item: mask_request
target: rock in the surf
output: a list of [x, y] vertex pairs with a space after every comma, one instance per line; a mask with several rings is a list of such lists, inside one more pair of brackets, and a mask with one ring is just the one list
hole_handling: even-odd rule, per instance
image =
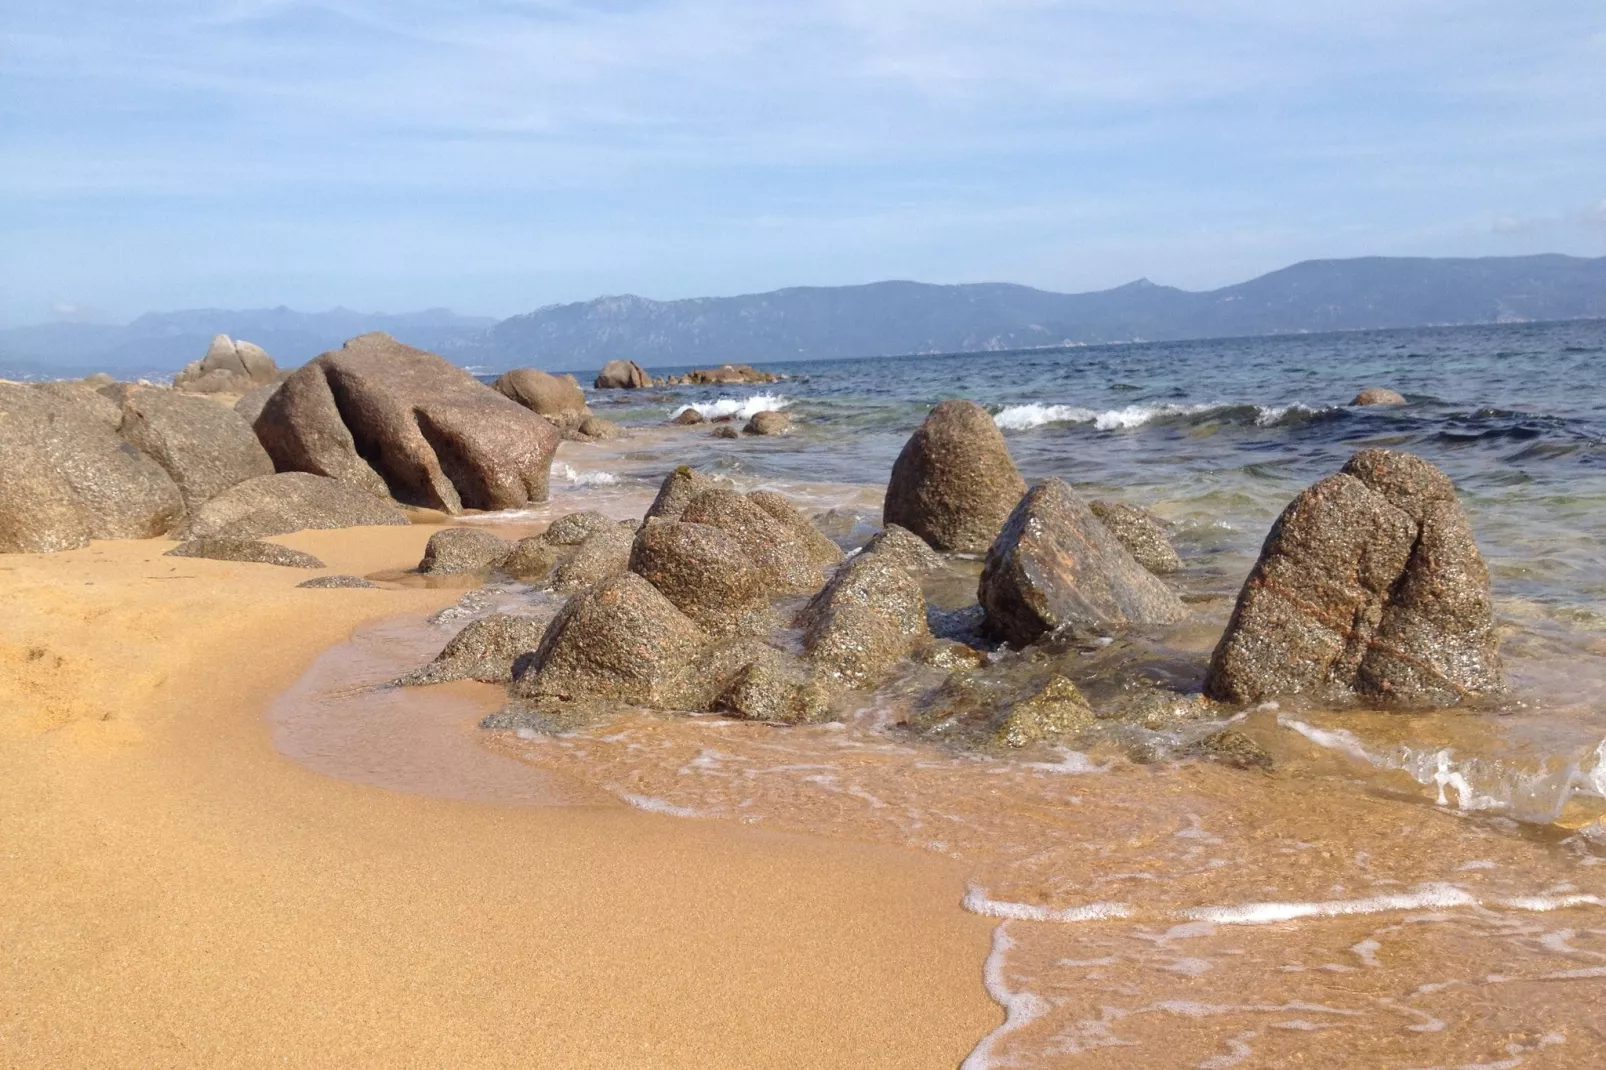
[[591, 414], [586, 414], [572, 431], [564, 433], [568, 439], [582, 441], [593, 441], [617, 438], [624, 433], [622, 428], [616, 423]]
[[670, 422], [677, 425], [686, 426], [701, 424], [707, 422], [706, 417], [699, 411], [688, 406], [672, 418]]
[[458, 513], [465, 509], [509, 509], [547, 500], [550, 463], [560, 435], [548, 421], [479, 382], [471, 374], [438, 357], [376, 332], [351, 339], [339, 350], [324, 353], [290, 375], [269, 400], [255, 423], [255, 431], [280, 471], [301, 471], [341, 479], [404, 503]]
[[85, 546], [90, 539], [146, 538], [164, 534], [184, 517], [184, 505], [178, 486], [156, 461], [119, 436], [117, 407], [88, 387], [70, 393], [0, 382], [0, 552], [50, 552]]
[[492, 385], [496, 391], [548, 420], [561, 430], [576, 428], [590, 412], [582, 388], [572, 375], [557, 376], [536, 369], [522, 368], [508, 371], [499, 376]]
[[1257, 769], [1268, 771], [1274, 767], [1273, 757], [1263, 746], [1242, 732], [1232, 729], [1223, 729], [1196, 741], [1182, 750], [1181, 756], [1202, 759], [1240, 769]]
[[693, 499], [703, 492], [721, 486], [718, 481], [683, 464], [673, 470], [663, 481], [654, 501], [645, 513], [645, 519], [678, 520], [686, 507]]
[[598, 389], [638, 389], [652, 386], [651, 378], [640, 365], [628, 360], [614, 360], [605, 364], [594, 381], [594, 387]]
[[166, 552], [166, 556], [200, 558], [236, 562], [257, 563], [296, 568], [325, 568], [324, 563], [312, 555], [273, 543], [252, 539], [222, 537], [191, 539]]
[[1019, 748], [1044, 740], [1068, 737], [1090, 729], [1094, 724], [1095, 716], [1090, 704], [1073, 682], [1064, 676], [1056, 674], [1032, 694], [1015, 702], [1008, 707], [994, 731], [994, 740], [1010, 748]]
[[217, 393], [242, 394], [254, 387], [276, 383], [280, 374], [273, 359], [260, 347], [247, 341], [236, 341], [220, 333], [214, 337], [204, 357], [189, 364], [174, 377], [174, 389], [195, 393]]
[[1165, 575], [1181, 570], [1181, 561], [1167, 535], [1165, 522], [1149, 510], [1131, 504], [1102, 500], [1094, 500], [1088, 504], [1091, 511], [1141, 565], [1156, 575]]
[[991, 631], [1013, 646], [1029, 645], [1048, 632], [1066, 625], [1102, 632], [1129, 626], [1174, 623], [1185, 614], [1179, 598], [1151, 573], [1142, 567], [1062, 479], [1050, 478], [1023, 496], [988, 552], [977, 593]]
[[510, 692], [519, 699], [572, 703], [599, 699], [667, 708], [695, 708], [706, 685], [695, 678], [694, 663], [707, 644], [709, 636], [650, 583], [633, 572], [619, 572], [572, 597], [547, 628], [536, 652], [518, 665]]
[[692, 369], [684, 378], [686, 382], [699, 385], [769, 383], [778, 381], [780, 377], [772, 373], [763, 372], [744, 364], [725, 364], [714, 368]]
[[883, 512], [884, 524], [897, 524], [917, 534], [939, 551], [977, 553], [986, 552], [1026, 489], [1001, 433], [986, 410], [970, 401], [948, 400], [936, 405], [908, 441], [893, 466]]
[[828, 566], [840, 563], [844, 556], [840, 547], [825, 535], [784, 496], [776, 492], [759, 490], [748, 493], [747, 498], [766, 512], [797, 538], [809, 560], [819, 565]]
[[920, 585], [904, 570], [883, 556], [863, 553], [848, 561], [798, 615], [796, 625], [803, 629], [803, 644], [810, 660], [829, 675], [854, 687], [874, 686], [895, 664], [930, 637], [926, 616], [926, 604]]
[[515, 662], [539, 647], [550, 619], [494, 613], [483, 618], [472, 621], [454, 636], [431, 662], [401, 676], [394, 681], [394, 686], [418, 686], [467, 679], [488, 683], [511, 683]]
[[376, 525], [408, 525], [407, 514], [350, 483], [307, 473], [293, 472], [255, 477], [236, 484], [207, 501], [191, 514], [182, 531], [183, 538], [218, 537], [257, 538], [308, 529], [328, 529]]
[[312, 578], [295, 585], [299, 588], [318, 589], [379, 589], [379, 585], [362, 577], [346, 574], [338, 574]]
[[1375, 406], [1379, 405], [1392, 406], [1403, 405], [1407, 403], [1407, 398], [1390, 388], [1365, 388], [1352, 400], [1351, 405], [1356, 407]]
[[753, 563], [741, 542], [716, 526], [678, 521], [651, 520], [636, 533], [629, 556], [629, 569], [649, 581], [687, 616], [715, 635], [741, 630], [741, 623], [756, 609], [768, 603], [764, 573]]
[[734, 440], [740, 438], [740, 432], [734, 427], [727, 424], [715, 427], [711, 433], [711, 437], [719, 439]]
[[899, 525], [891, 524], [876, 533], [862, 549], [862, 553], [880, 555], [911, 571], [928, 571], [942, 566], [942, 558], [927, 542]]
[[813, 667], [779, 650], [759, 644], [751, 644], [745, 662], [730, 678], [709, 706], [712, 711], [741, 719], [788, 724], [819, 723], [833, 718], [831, 689]]
[[1294, 499], [1272, 527], [1211, 662], [1204, 691], [1216, 700], [1243, 703], [1281, 695], [1306, 694], [1335, 699], [1358, 696], [1374, 702], [1410, 705], [1444, 705], [1504, 691], [1487, 571], [1449, 479], [1434, 466], [1411, 454], [1374, 449], [1355, 454], [1339, 473], [1319, 481]]
[[793, 420], [790, 414], [772, 410], [765, 410], [752, 415], [742, 430], [746, 434], [763, 436], [780, 435], [788, 432], [792, 429]]
[[273, 464], [249, 425], [232, 410], [208, 399], [160, 389], [131, 390], [123, 403], [120, 430], [124, 438], [157, 461], [177, 484], [187, 509], [192, 511], [223, 491], [250, 478], [274, 474]]
[[690, 502], [679, 516], [682, 521], [709, 525], [723, 530], [737, 541], [764, 576], [765, 582], [775, 593], [809, 593], [819, 589], [825, 581], [820, 565], [816, 563], [805, 540], [748, 496], [732, 490], [717, 488], [702, 492]]
[[426, 574], [458, 574], [482, 572], [500, 567], [513, 550], [513, 544], [489, 532], [472, 528], [448, 527], [434, 533], [428, 541], [417, 571]]

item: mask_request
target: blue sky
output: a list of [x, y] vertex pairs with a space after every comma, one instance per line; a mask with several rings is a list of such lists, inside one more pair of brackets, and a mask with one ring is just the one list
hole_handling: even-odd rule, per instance
[[1598, 0], [1080, 0], [791, 0], [737, 0], [218, 2], [0, 1], [0, 323], [78, 316], [124, 319], [150, 309], [272, 306], [400, 311], [434, 305], [499, 316], [612, 292], [667, 298], [907, 277], [931, 282], [1014, 281], [1060, 290], [1102, 289], [1141, 277], [1194, 289], [1224, 285], [1308, 257], [1368, 255], [1606, 254], [1606, 11]]

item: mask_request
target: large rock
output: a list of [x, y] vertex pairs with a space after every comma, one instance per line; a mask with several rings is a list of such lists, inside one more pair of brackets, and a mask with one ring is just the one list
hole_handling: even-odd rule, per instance
[[514, 549], [514, 544], [487, 531], [462, 527], [448, 527], [434, 533], [427, 542], [418, 570], [425, 574], [458, 574], [482, 572], [500, 567]]
[[673, 470], [664, 480], [654, 501], [646, 512], [645, 519], [678, 520], [686, 507], [692, 500], [705, 491], [718, 488], [721, 484], [712, 477], [703, 474], [687, 466], [682, 465]]
[[279, 383], [275, 383], [251, 388], [245, 391], [235, 403], [233, 411], [249, 425], [254, 425], [268, 401], [278, 389]]
[[255, 477], [228, 488], [192, 513], [182, 532], [185, 538], [216, 537], [257, 538], [307, 529], [327, 529], [375, 525], [408, 525], [408, 515], [353, 485], [330, 478], [296, 472]]
[[237, 413], [211, 400], [160, 389], [131, 390], [123, 404], [120, 429], [123, 437], [157, 461], [177, 484], [187, 508], [192, 511], [225, 489], [254, 477], [274, 474], [274, 466], [249, 425]]
[[214, 337], [205, 357], [188, 365], [174, 377], [174, 389], [196, 393], [229, 393], [242, 394], [254, 387], [276, 383], [280, 377], [276, 364], [264, 350], [250, 342], [233, 340], [221, 334]]
[[1321, 480], [1296, 497], [1272, 527], [1211, 662], [1204, 690], [1213, 699], [1243, 703], [1279, 695], [1308, 694], [1334, 699], [1358, 696], [1372, 701], [1413, 705], [1443, 705], [1504, 690], [1487, 572], [1449, 478], [1414, 455], [1374, 449], [1355, 454], [1340, 473]]
[[1176, 572], [1181, 569], [1181, 561], [1166, 533], [1165, 522], [1148, 510], [1138, 506], [1112, 501], [1096, 500], [1089, 503], [1090, 510], [1142, 566], [1159, 576]]
[[502, 374], [492, 385], [496, 391], [545, 418], [561, 430], [575, 430], [590, 413], [582, 388], [572, 375], [556, 376], [540, 370], [524, 368], [511, 370]]
[[793, 505], [789, 499], [776, 492], [759, 490], [748, 493], [747, 498], [760, 507], [789, 531], [801, 544], [809, 560], [818, 565], [825, 566], [835, 565], [843, 560], [844, 554], [840, 547], [822, 532]]
[[1173, 623], [1184, 615], [1181, 601], [1163, 583], [1141, 566], [1064, 481], [1053, 477], [1029, 491], [1019, 502], [988, 552], [977, 593], [991, 631], [1012, 645], [1026, 646], [1053, 629], [1069, 624], [1103, 632], [1127, 626]]
[[862, 554], [850, 560], [799, 614], [796, 624], [804, 630], [803, 641], [810, 660], [829, 675], [855, 687], [874, 686], [894, 664], [929, 637], [924, 596], [917, 581], [888, 558], [873, 554]]
[[284, 567], [317, 569], [327, 567], [324, 563], [313, 555], [277, 544], [259, 540], [223, 537], [190, 539], [168, 551], [164, 556], [201, 558], [225, 561], [267, 564]]
[[519, 658], [536, 650], [539, 646], [549, 623], [546, 619], [495, 613], [471, 622], [455, 635], [431, 662], [405, 674], [394, 681], [394, 686], [417, 686], [467, 679], [488, 683], [508, 683], [512, 680], [514, 667]]
[[816, 591], [824, 583], [821, 568], [812, 558], [810, 548], [800, 536], [749, 497], [732, 490], [717, 488], [701, 493], [689, 503], [680, 515], [681, 521], [714, 526], [735, 539], [764, 576], [766, 584], [776, 593], [804, 593]]
[[652, 379], [641, 366], [632, 361], [622, 360], [615, 360], [607, 363], [599, 373], [594, 382], [594, 387], [598, 389], [637, 389], [652, 386]]
[[156, 461], [140, 451], [116, 433], [115, 406], [88, 387], [75, 391], [36, 388], [0, 382], [0, 552], [49, 552], [83, 546], [91, 539], [146, 538], [164, 534], [184, 517], [184, 504], [178, 487]]
[[708, 636], [645, 579], [631, 572], [621, 572], [572, 597], [548, 627], [534, 656], [521, 663], [510, 692], [517, 698], [569, 702], [599, 699], [661, 707], [694, 707], [705, 685], [695, 679], [695, 661], [708, 643]]
[[883, 512], [884, 524], [897, 524], [917, 534], [940, 551], [978, 553], [986, 551], [1027, 488], [1012, 460], [1002, 435], [985, 409], [969, 401], [949, 400], [936, 405], [908, 441], [893, 466]]
[[510, 509], [547, 499], [550, 462], [560, 437], [551, 423], [479, 382], [472, 375], [437, 356], [399, 343], [381, 332], [350, 339], [340, 350], [325, 353], [291, 374], [268, 401], [254, 427], [279, 471], [301, 471], [341, 479], [407, 503], [457, 513], [465, 509]]
[[652, 520], [636, 533], [628, 561], [629, 569], [649, 581], [687, 616], [715, 635], [738, 630], [744, 617], [768, 602], [764, 573], [754, 564], [741, 543], [720, 528], [697, 523]]

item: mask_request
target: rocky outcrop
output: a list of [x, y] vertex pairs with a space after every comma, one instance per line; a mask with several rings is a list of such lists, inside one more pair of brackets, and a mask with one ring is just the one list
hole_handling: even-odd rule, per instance
[[1181, 602], [1161, 581], [1144, 569], [1063, 481], [1053, 477], [1031, 490], [1019, 501], [987, 554], [977, 594], [991, 632], [1014, 646], [1029, 645], [1051, 630], [1068, 625], [1104, 632], [1129, 626], [1172, 623], [1184, 616]]
[[744, 434], [765, 436], [785, 434], [791, 430], [793, 423], [791, 415], [780, 411], [766, 410], [753, 414], [743, 429]]
[[883, 512], [883, 523], [900, 525], [920, 536], [939, 551], [981, 553], [990, 546], [1026, 488], [998, 428], [987, 411], [970, 401], [948, 400], [937, 405], [907, 442], [893, 466]]
[[1358, 452], [1339, 473], [1319, 481], [1293, 500], [1271, 530], [1212, 659], [1204, 690], [1209, 697], [1240, 704], [1278, 695], [1310, 694], [1329, 699], [1359, 697], [1373, 702], [1412, 705], [1444, 705], [1504, 691], [1487, 572], [1449, 478], [1425, 461], [1410, 454], [1375, 449]]
[[918, 583], [905, 571], [883, 556], [862, 554], [848, 561], [800, 613], [795, 624], [804, 630], [803, 643], [810, 660], [830, 676], [854, 687], [874, 686], [894, 664], [929, 637], [924, 596]]
[[120, 430], [126, 440], [158, 462], [177, 485], [187, 509], [193, 511], [219, 493], [250, 478], [274, 474], [273, 464], [248, 424], [233, 411], [208, 399], [157, 389], [142, 389], [129, 392], [122, 408]]
[[324, 563], [312, 555], [273, 543], [258, 540], [224, 537], [220, 538], [203, 538], [188, 540], [168, 551], [165, 556], [184, 557], [264, 564], [297, 568], [325, 568]]
[[1090, 510], [1140, 564], [1155, 575], [1167, 575], [1181, 570], [1181, 561], [1166, 532], [1166, 523], [1155, 514], [1141, 507], [1113, 501], [1096, 500], [1089, 503]]
[[664, 479], [654, 501], [645, 514], [646, 519], [678, 520], [688, 504], [702, 492], [720, 487], [719, 481], [683, 465], [674, 470]]
[[683, 378], [686, 383], [696, 385], [742, 384], [771, 383], [779, 381], [780, 376], [759, 370], [745, 364], [725, 364], [718, 367], [695, 369], [687, 373]]
[[68, 392], [0, 382], [0, 552], [50, 552], [84, 546], [91, 539], [146, 538], [164, 534], [184, 517], [184, 504], [178, 487], [157, 462], [124, 440], [115, 429], [121, 419], [115, 406], [86, 386]]
[[252, 388], [277, 383], [281, 376], [274, 361], [264, 350], [250, 342], [233, 340], [221, 334], [214, 337], [205, 356], [189, 364], [174, 377], [174, 389], [194, 393], [220, 393], [243, 394]]
[[599, 389], [638, 389], [652, 386], [652, 379], [641, 366], [632, 361], [622, 360], [615, 360], [606, 363], [594, 381], [594, 388]]
[[549, 620], [499, 613], [471, 622], [455, 635], [431, 662], [394, 680], [394, 686], [418, 686], [467, 679], [488, 683], [510, 683], [517, 660], [539, 648]]
[[715, 488], [696, 495], [680, 514], [681, 521], [713, 526], [727, 533], [738, 543], [763, 575], [766, 585], [775, 593], [806, 593], [816, 591], [823, 582], [821, 568], [812, 558], [810, 548], [801, 537], [748, 496], [732, 490]]
[[408, 525], [407, 514], [358, 488], [335, 479], [297, 472], [255, 477], [230, 487], [195, 510], [182, 530], [185, 538], [220, 537], [257, 538], [307, 529], [327, 529], [374, 525]]
[[428, 541], [417, 571], [426, 574], [458, 574], [484, 572], [500, 567], [514, 548], [512, 543], [489, 532], [472, 528], [448, 527], [434, 533]]
[[253, 387], [242, 393], [234, 406], [234, 412], [250, 426], [254, 425], [268, 401], [277, 390], [279, 383], [275, 383], [268, 385]]
[[549, 422], [477, 381], [472, 375], [437, 356], [404, 345], [380, 332], [349, 340], [340, 350], [325, 353], [290, 375], [265, 406], [254, 427], [279, 471], [300, 471], [340, 479], [409, 504], [458, 513], [465, 509], [508, 509], [546, 500], [550, 463], [560, 435]]
[[1408, 400], [1401, 394], [1390, 389], [1373, 387], [1362, 390], [1352, 401], [1350, 405], [1359, 407], [1383, 405], [1388, 406], [1404, 405]]
[[844, 557], [842, 549], [814, 525], [784, 496], [775, 492], [759, 490], [748, 493], [746, 497], [761, 508], [786, 529], [798, 541], [809, 561], [819, 566], [830, 566], [840, 563]]
[[728, 634], [741, 630], [745, 619], [769, 601], [764, 573], [752, 562], [742, 544], [724, 530], [703, 524], [674, 521], [653, 520], [646, 523], [635, 536], [627, 563], [630, 570], [646, 579], [688, 617], [713, 634]]

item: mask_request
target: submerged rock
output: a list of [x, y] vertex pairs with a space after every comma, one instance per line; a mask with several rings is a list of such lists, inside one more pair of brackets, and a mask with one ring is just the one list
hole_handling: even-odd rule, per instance
[[987, 555], [977, 595], [990, 629], [1010, 644], [1024, 647], [1051, 630], [1068, 625], [1103, 631], [1130, 626], [1174, 623], [1185, 614], [1180, 600], [1164, 584], [1144, 569], [1062, 480], [1053, 477], [1029, 491], [1018, 503]]
[[904, 570], [882, 556], [862, 554], [847, 562], [799, 614], [795, 624], [804, 630], [803, 643], [810, 660], [829, 675], [855, 687], [873, 686], [901, 659], [930, 637], [926, 617], [926, 603], [919, 584]]
[[815, 670], [798, 659], [771, 647], [755, 644], [751, 654], [723, 687], [710, 705], [712, 711], [743, 719], [788, 724], [819, 723], [833, 719], [831, 690]]
[[710, 436], [714, 438], [732, 440], [740, 438], [740, 433], [735, 427], [728, 425], [722, 425], [714, 428]]
[[1102, 500], [1089, 502], [1089, 509], [1141, 565], [1156, 575], [1165, 575], [1181, 570], [1181, 560], [1167, 536], [1165, 522], [1149, 510], [1131, 504]]
[[883, 512], [884, 524], [903, 526], [939, 550], [981, 554], [991, 545], [1026, 488], [998, 428], [986, 410], [969, 401], [951, 400], [937, 404], [906, 444], [893, 466]]
[[1364, 389], [1352, 400], [1351, 405], [1360, 407], [1364, 406], [1385, 405], [1390, 406], [1403, 405], [1407, 403], [1407, 399], [1399, 393], [1390, 389], [1373, 387]]
[[995, 741], [1007, 747], [1017, 748], [1045, 740], [1071, 736], [1090, 729], [1094, 725], [1095, 716], [1090, 704], [1073, 682], [1064, 676], [1054, 675], [1035, 693], [1009, 706], [994, 733]]
[[514, 665], [519, 658], [536, 650], [540, 645], [550, 620], [499, 613], [471, 622], [455, 635], [431, 662], [405, 674], [394, 681], [394, 686], [417, 686], [467, 679], [490, 683], [509, 683], [513, 678]]
[[1199, 758], [1241, 769], [1259, 769], [1270, 771], [1274, 764], [1271, 754], [1262, 746], [1244, 733], [1230, 729], [1225, 729], [1209, 735], [1191, 744], [1181, 752], [1181, 756]]
[[417, 569], [420, 573], [437, 575], [482, 572], [500, 567], [513, 550], [513, 544], [489, 532], [472, 528], [448, 527], [434, 533], [427, 542], [424, 554]]
[[1414, 455], [1374, 449], [1355, 454], [1342, 470], [1305, 490], [1287, 507], [1270, 532], [1211, 661], [1204, 691], [1214, 699], [1242, 704], [1278, 695], [1304, 693], [1339, 699], [1355, 695], [1375, 701], [1419, 705], [1444, 705], [1504, 691], [1487, 571], [1449, 478]]
[[328, 529], [375, 525], [408, 525], [408, 515], [361, 489], [335, 479], [297, 472], [255, 477], [228, 488], [193, 512], [182, 533], [187, 538], [222, 536], [245, 538], [255, 538], [309, 529]]
[[194, 510], [229, 487], [258, 476], [273, 475], [273, 464], [249, 425], [237, 413], [212, 400], [159, 389], [130, 390], [123, 405], [119, 428], [124, 438], [157, 461], [177, 485], [187, 509]]
[[622, 360], [615, 360], [606, 363], [595, 379], [594, 387], [598, 389], [637, 389], [652, 386], [651, 378], [640, 365], [632, 361]]
[[409, 504], [458, 513], [466, 508], [493, 510], [516, 508], [547, 499], [550, 462], [560, 437], [551, 423], [479, 382], [472, 375], [433, 354], [409, 347], [380, 332], [350, 339], [340, 350], [324, 353], [290, 375], [269, 400], [255, 423], [255, 431], [280, 471], [301, 471], [343, 480]]
[[379, 585], [362, 577], [344, 574], [339, 574], [312, 578], [295, 585], [299, 588], [324, 589], [379, 589]]
[[250, 563], [258, 563], [297, 568], [326, 568], [325, 564], [313, 555], [276, 544], [252, 539], [217, 537], [192, 539], [181, 543], [167, 552], [165, 556], [186, 557]]

